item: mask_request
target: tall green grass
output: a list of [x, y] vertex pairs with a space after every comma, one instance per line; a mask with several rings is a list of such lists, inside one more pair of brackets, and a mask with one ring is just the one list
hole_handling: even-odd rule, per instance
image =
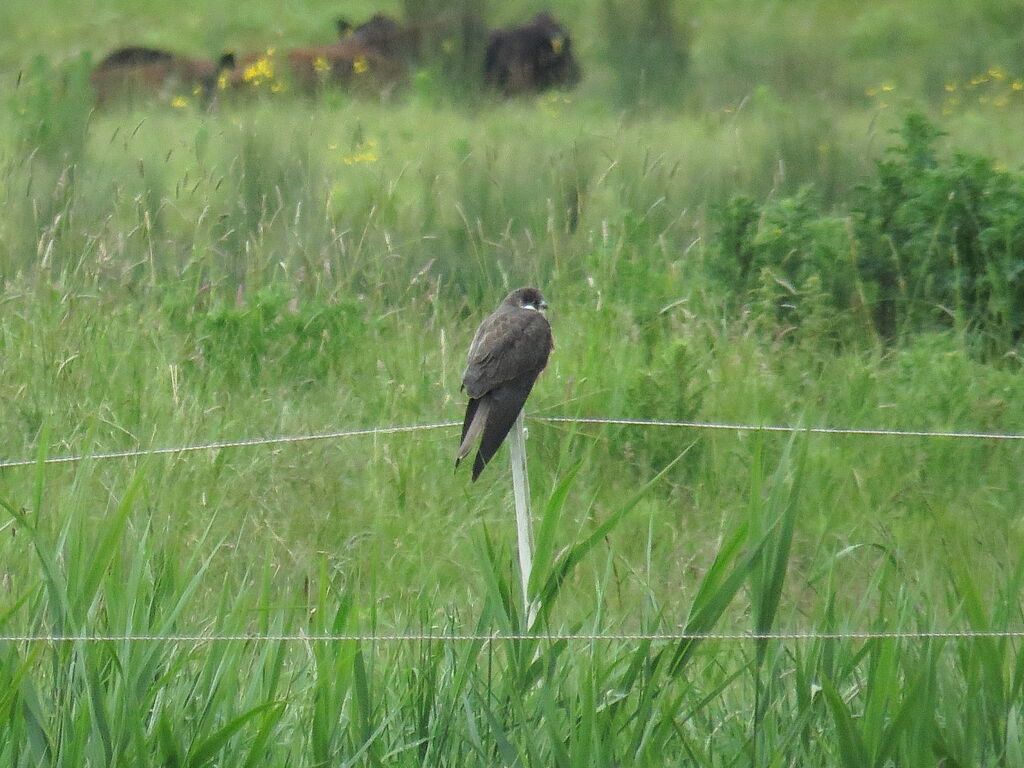
[[[528, 405], [528, 414], [1014, 432], [1023, 422], [1018, 335], [1011, 321], [1020, 105], [984, 103], [999, 83], [963, 84], [999, 65], [1011, 87], [1017, 66], [1005, 2], [952, 11], [965, 31], [953, 45], [937, 34], [932, 3], [853, 10], [835, 3], [673, 7], [673, 22], [692, 36], [660, 41], [676, 59], [656, 84], [608, 54], [616, 39], [636, 39], [663, 4], [623, 21], [616, 2], [560, 5], [588, 75], [579, 91], [505, 103], [440, 97], [437, 69], [388, 105], [353, 99], [230, 101], [209, 114], [161, 106], [93, 113], [85, 84], [88, 58], [125, 41], [171, 46], [193, 55], [327, 39], [337, 7], [184, 10], [155, 0], [140, 10], [109, 3], [86, 14], [13, 0], [0, 8], [16, 43], [0, 43], [9, 72], [0, 119], [0, 458], [37, 457], [33, 466], [0, 470], [0, 635], [51, 638], [0, 642], [0, 763], [19, 765], [1015, 765], [1021, 762], [1021, 651], [1018, 637], [883, 638], [858, 634], [1021, 629], [1021, 446], [1011, 441], [769, 434], [529, 422], [539, 621], [529, 630], [521, 614], [507, 473], [497, 460], [476, 484], [452, 470], [455, 429], [53, 465], [45, 457], [461, 418], [460, 371], [472, 330], [510, 287], [536, 282], [551, 302], [556, 350]], [[881, 328], [867, 263], [884, 264], [887, 244], [905, 261], [896, 333]], [[803, 638], [619, 639], [616, 634], [809, 634]], [[966, 244], [984, 265], [969, 284], [955, 256]], [[489, 7], [494, 23], [521, 20], [537, 9]], [[942, 206], [947, 191], [980, 190], [970, 206]], [[974, 98], [943, 114], [953, 82]]]
[[[3, 757], [12, 764], [155, 762], [237, 765], [335, 762], [413, 764], [660, 764], [681, 759], [712, 766], [742, 760], [853, 765], [940, 761], [994, 765], [1016, 759], [1020, 660], [1009, 639], [932, 640], [650, 641], [548, 639], [548, 632], [616, 633], [624, 620], [606, 610], [610, 594], [656, 576], [618, 572], [628, 561], [604, 540], [622, 530], [664, 479], [657, 479], [556, 556], [556, 540], [578, 471], [554, 490], [541, 513], [536, 578], [542, 618], [529, 640], [484, 640], [489, 634], [523, 632], [510, 551], [483, 528], [475, 535], [477, 599], [430, 617], [424, 597], [409, 604], [403, 629], [424, 635], [415, 641], [316, 640], [321, 635], [387, 633], [385, 581], [379, 576], [362, 586], [348, 582], [324, 555], [309, 561], [287, 595], [273, 560], [238, 563], [227, 579], [217, 575], [219, 558], [239, 559], [244, 539], [214, 534], [220, 513], [214, 511], [195, 540], [183, 540], [177, 523], [146, 509], [147, 488], [161, 472], [151, 462], [115, 490], [100, 527], [88, 505], [61, 504], [62, 520], [52, 519], [45, 468], [36, 469], [31, 511], [3, 502], [17, 533], [4, 558], [25, 547], [25, 565], [10, 582], [13, 595], [3, 627], [39, 635], [210, 635], [210, 641], [146, 640], [7, 642], [3, 652]], [[812, 569], [797, 569], [791, 553], [793, 535], [808, 510], [805, 480], [811, 473], [809, 437], [787, 445], [773, 468], [759, 444], [753, 446], [747, 510], [726, 523], [714, 558], [677, 610], [651, 592], [639, 600], [632, 632], [713, 632], [729, 626], [763, 633], [794, 627], [836, 633], [855, 620], [858, 630], [932, 629], [938, 613], [908, 591], [896, 559], [881, 557], [852, 605], [842, 608], [848, 547], [816, 558]], [[948, 621], [981, 631], [1006, 627], [1018, 616], [1019, 559], [984, 597], [967, 569], [951, 563], [946, 574]], [[784, 597], [786, 572], [791, 580], [819, 582], [817, 620]], [[309, 640], [217, 641], [221, 634], [310, 635]], [[568, 626], [561, 624], [566, 598], [590, 607]], [[593, 570], [588, 596], [574, 589], [573, 570]], [[449, 631], [478, 633], [482, 639], [458, 642], [443, 639]], [[80, 483], [96, 468], [85, 464], [74, 474]]]

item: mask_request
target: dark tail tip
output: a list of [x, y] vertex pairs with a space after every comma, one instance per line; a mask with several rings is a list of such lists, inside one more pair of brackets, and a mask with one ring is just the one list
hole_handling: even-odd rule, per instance
[[475, 458], [472, 475], [472, 480], [475, 482], [482, 472], [487, 463], [478, 452]]

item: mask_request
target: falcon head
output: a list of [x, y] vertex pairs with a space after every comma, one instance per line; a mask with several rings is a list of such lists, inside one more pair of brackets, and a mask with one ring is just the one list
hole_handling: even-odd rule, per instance
[[511, 305], [515, 307], [537, 311], [542, 311], [547, 309], [548, 305], [539, 290], [533, 287], [524, 287], [516, 290], [511, 293], [505, 298], [504, 303]]

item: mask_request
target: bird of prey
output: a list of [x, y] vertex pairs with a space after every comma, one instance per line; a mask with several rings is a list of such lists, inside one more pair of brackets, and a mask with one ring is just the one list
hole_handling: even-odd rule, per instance
[[472, 479], [476, 480], [509, 432], [522, 408], [536, 379], [545, 366], [553, 346], [553, 340], [549, 324], [542, 312], [548, 307], [539, 290], [531, 287], [524, 287], [511, 292], [493, 313], [484, 320], [477, 330], [470, 347], [462, 387], [469, 396], [455, 467], [470, 453], [476, 441], [480, 442], [473, 466]]

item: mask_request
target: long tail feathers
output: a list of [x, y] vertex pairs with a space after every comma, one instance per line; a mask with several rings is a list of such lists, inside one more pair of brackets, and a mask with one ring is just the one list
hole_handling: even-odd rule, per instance
[[470, 452], [482, 433], [485, 426], [490, 408], [490, 400], [486, 395], [482, 398], [469, 400], [463, 426], [462, 439], [456, 458], [456, 468]]
[[533, 371], [492, 390], [480, 398], [469, 401], [463, 423], [462, 438], [456, 458], [456, 468], [472, 450], [478, 440], [479, 446], [473, 465], [472, 480], [476, 480], [498, 449], [512, 427], [528, 396], [539, 371]]
[[488, 414], [474, 464], [472, 480], [476, 480], [486, 465], [495, 454], [511, 429], [529, 394], [538, 373], [535, 372], [512, 381], [488, 393]]

